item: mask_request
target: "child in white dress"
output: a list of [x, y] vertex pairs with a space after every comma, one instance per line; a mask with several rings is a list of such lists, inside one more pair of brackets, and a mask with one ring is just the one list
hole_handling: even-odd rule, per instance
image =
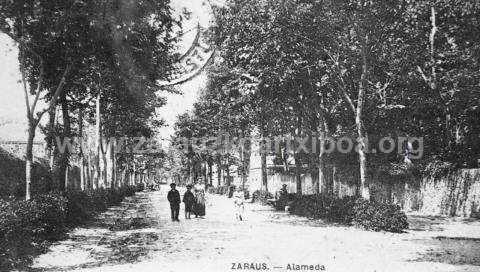
[[245, 198], [243, 190], [242, 190], [239, 186], [235, 192], [234, 191], [233, 197], [235, 208], [235, 213], [236, 219], [241, 221], [243, 220], [244, 206], [244, 202]]

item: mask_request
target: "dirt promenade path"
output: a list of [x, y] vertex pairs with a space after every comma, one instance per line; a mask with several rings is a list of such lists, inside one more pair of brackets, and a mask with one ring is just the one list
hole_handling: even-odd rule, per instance
[[[286, 271], [299, 265], [313, 265], [330, 271], [480, 271], [480, 239], [471, 236], [450, 238], [452, 232], [440, 223], [433, 228], [426, 222], [416, 219], [413, 226], [417, 229], [404, 234], [378, 233], [311, 220], [273, 211], [269, 208], [247, 203], [246, 220], [242, 222], [235, 221], [232, 201], [223, 196], [208, 195], [207, 214], [204, 219], [183, 220], [183, 204], [181, 211], [181, 222], [171, 222], [165, 187], [159, 192], [138, 193], [133, 197], [126, 199], [120, 206], [111, 208], [94, 220], [72, 231], [66, 240], [54, 244], [47, 253], [35, 259], [32, 271], [90, 271], [113, 272], [132, 271], [136, 272], [199, 271]], [[467, 231], [480, 235], [480, 226], [474, 223]]]

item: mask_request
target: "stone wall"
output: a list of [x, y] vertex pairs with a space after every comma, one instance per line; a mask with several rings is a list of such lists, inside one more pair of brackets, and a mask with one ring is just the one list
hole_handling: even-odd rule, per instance
[[[470, 217], [480, 218], [480, 169], [460, 169], [442, 177], [438, 177], [426, 176], [422, 177], [408, 176], [397, 176], [393, 177], [385, 174], [381, 174], [373, 175], [370, 180], [370, 185], [371, 197], [379, 201], [386, 202], [391, 202], [400, 205], [405, 211], [418, 213], [424, 215], [436, 215]], [[350, 178], [345, 179], [345, 176], [350, 176], [352, 175], [337, 174], [335, 185], [335, 195], [342, 197], [355, 194], [357, 186]]]
[[[21, 159], [25, 159], [25, 157], [27, 142], [25, 141], [0, 141], [0, 148], [1, 148], [16, 157]], [[45, 144], [41, 142], [34, 142], [33, 147], [33, 155], [35, 159], [46, 159], [45, 146]]]
[[[0, 185], [10, 188], [8, 190], [4, 190], [5, 195], [20, 195], [24, 192], [25, 174], [25, 156], [27, 143], [24, 141], [0, 141]], [[49, 189], [49, 185], [51, 188], [50, 176], [48, 168], [48, 159], [45, 150], [45, 144], [40, 142], [34, 142], [33, 147], [33, 154], [35, 162], [33, 172], [33, 191], [43, 192]], [[80, 179], [80, 170], [75, 159], [70, 162], [70, 166], [68, 169], [68, 179], [67, 188], [72, 189], [79, 189]]]
[[430, 177], [424, 177], [421, 182], [420, 187], [417, 191], [414, 190], [406, 191], [404, 198], [413, 200], [404, 202], [405, 209], [414, 211], [418, 211], [423, 214], [443, 215], [469, 217], [479, 217], [480, 195], [480, 169], [461, 169], [440, 178]]
[[[407, 176], [392, 176], [380, 171], [370, 175], [370, 185], [371, 197], [377, 201], [394, 203], [399, 205], [406, 211], [426, 215], [438, 215], [480, 218], [480, 169], [461, 169], [439, 178], [428, 176], [423, 177]], [[333, 188], [333, 192], [326, 192], [341, 198], [355, 195], [357, 190], [358, 172], [355, 167], [335, 167], [330, 166], [325, 169], [325, 178], [328, 188]], [[291, 174], [271, 173], [268, 177], [268, 189], [273, 194], [281, 188], [282, 184], [287, 184], [288, 191], [295, 194], [296, 188], [295, 176]], [[249, 189], [256, 190], [261, 188], [261, 169], [252, 169], [249, 178]], [[313, 194], [313, 184], [310, 174], [302, 174], [302, 194]]]

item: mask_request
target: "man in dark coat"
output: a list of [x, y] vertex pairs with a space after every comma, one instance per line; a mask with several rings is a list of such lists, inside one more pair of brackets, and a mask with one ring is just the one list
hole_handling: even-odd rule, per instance
[[195, 197], [194, 195], [191, 191], [192, 186], [191, 185], [187, 185], [187, 190], [184, 195], [183, 197], [183, 201], [185, 205], [185, 219], [190, 219], [191, 217], [191, 213], [193, 210], [193, 206], [195, 202]]
[[167, 198], [170, 203], [171, 215], [172, 222], [173, 221], [179, 221], [178, 217], [179, 215], [180, 205], [181, 199], [180, 194], [176, 188], [176, 184], [172, 183], [173, 184], [170, 184], [171, 189], [168, 193]]

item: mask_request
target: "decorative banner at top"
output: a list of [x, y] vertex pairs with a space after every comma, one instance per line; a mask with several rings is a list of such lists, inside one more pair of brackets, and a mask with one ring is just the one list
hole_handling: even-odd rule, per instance
[[192, 44], [185, 54], [181, 56], [177, 63], [174, 64], [174, 72], [167, 81], [162, 81], [156, 82], [161, 86], [169, 86], [181, 84], [192, 79], [201, 73], [207, 65], [209, 65], [215, 54], [215, 49], [211, 46], [203, 42], [201, 38], [201, 28], [198, 24], [196, 35]]

